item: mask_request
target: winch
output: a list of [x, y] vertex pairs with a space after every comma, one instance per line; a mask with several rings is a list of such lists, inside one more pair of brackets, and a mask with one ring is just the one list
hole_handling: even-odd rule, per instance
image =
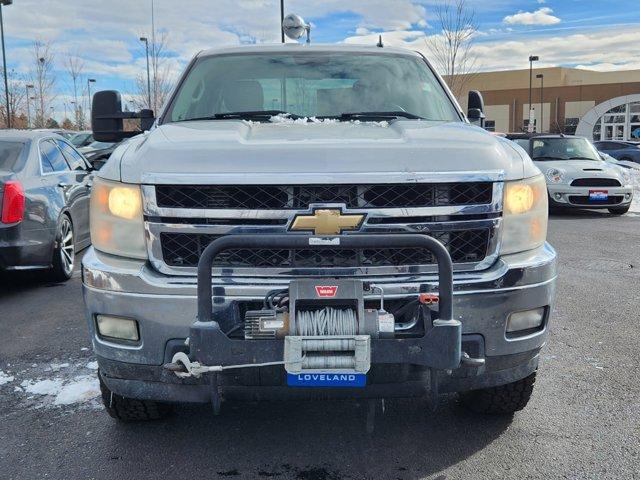
[[[326, 279], [303, 279], [291, 281], [288, 289], [269, 292], [265, 298], [262, 310], [250, 310], [245, 313], [245, 340], [272, 339], [285, 339], [284, 360], [286, 371], [291, 374], [309, 373], [320, 370], [324, 373], [336, 373], [341, 372], [366, 373], [370, 367], [370, 338], [393, 338], [395, 330], [395, 317], [384, 310], [384, 293], [381, 287], [351, 279], [344, 280], [330, 278]], [[380, 309], [365, 308], [364, 293], [377, 291], [380, 295]]]
[[[373, 338], [393, 338], [395, 329], [395, 320], [393, 315], [384, 310], [383, 288], [356, 280], [316, 279], [292, 280], [288, 289], [271, 291], [266, 295], [262, 310], [250, 310], [245, 313], [245, 339], [264, 339], [283, 338], [291, 336], [369, 335]], [[365, 308], [364, 299], [364, 291], [371, 292], [376, 291], [380, 292], [380, 309]]]

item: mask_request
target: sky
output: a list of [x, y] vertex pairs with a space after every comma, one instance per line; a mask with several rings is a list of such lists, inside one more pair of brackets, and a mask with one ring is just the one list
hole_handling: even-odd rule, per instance
[[[151, 3], [154, 3], [156, 36], [167, 35], [166, 61], [175, 80], [192, 56], [202, 49], [226, 45], [279, 41], [279, 0], [14, 0], [13, 4], [3, 9], [8, 68], [27, 78], [34, 65], [33, 40], [51, 41], [53, 45], [56, 80], [55, 118], [61, 119], [64, 114], [64, 104], [70, 100], [70, 80], [64, 66], [68, 54], [80, 55], [84, 63], [84, 76], [97, 79], [91, 90], [116, 89], [126, 94], [135, 92], [136, 77], [146, 73], [145, 47], [138, 39], [142, 36], [151, 37]], [[565, 66], [601, 70], [640, 69], [640, 9], [630, 0], [467, 0], [468, 8], [474, 10], [479, 28], [473, 46], [481, 70], [527, 69], [529, 54], [540, 56], [539, 66]], [[422, 51], [429, 56], [424, 37], [439, 34], [434, 9], [443, 2], [436, 0], [285, 0], [286, 10], [303, 16], [312, 26], [312, 42], [317, 43], [375, 43], [381, 33], [385, 44], [403, 46]]]

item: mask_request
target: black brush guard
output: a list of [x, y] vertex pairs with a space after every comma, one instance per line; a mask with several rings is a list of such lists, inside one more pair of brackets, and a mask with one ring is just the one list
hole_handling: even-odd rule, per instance
[[[265, 363], [282, 361], [284, 356], [284, 342], [280, 340], [233, 340], [227, 337], [213, 317], [214, 296], [225, 296], [224, 287], [218, 287], [212, 292], [212, 268], [215, 257], [224, 250], [231, 248], [256, 249], [260, 248], [307, 249], [344, 249], [394, 247], [423, 248], [432, 252], [437, 260], [438, 272], [439, 316], [422, 338], [384, 339], [371, 339], [371, 364], [412, 364], [427, 367], [433, 370], [450, 370], [458, 368], [462, 362], [466, 363], [468, 356], [461, 351], [462, 326], [460, 321], [453, 319], [453, 265], [449, 253], [440, 242], [426, 235], [416, 234], [364, 234], [330, 237], [317, 237], [290, 234], [286, 235], [230, 235], [217, 239], [206, 247], [198, 263], [198, 283], [197, 287], [198, 317], [190, 329], [189, 348], [190, 359], [204, 365], [232, 365]], [[436, 375], [432, 375], [432, 390], [437, 390]], [[427, 284], [420, 289], [427, 292]]]

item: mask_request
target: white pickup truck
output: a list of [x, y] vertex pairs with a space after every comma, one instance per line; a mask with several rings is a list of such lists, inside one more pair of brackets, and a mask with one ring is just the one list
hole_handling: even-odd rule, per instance
[[162, 112], [123, 112], [117, 91], [98, 92], [93, 99], [93, 127], [96, 140], [115, 141], [134, 134], [123, 130], [123, 118], [141, 117], [146, 130], [119, 146], [94, 181], [91, 204], [92, 247], [82, 260], [86, 314], [107, 412], [122, 421], [161, 418], [174, 402], [210, 402], [218, 412], [222, 399], [430, 396], [443, 392], [461, 392], [466, 405], [479, 412], [511, 413], [524, 407], [532, 393], [540, 351], [547, 337], [556, 279], [556, 254], [546, 240], [548, 206], [545, 180], [522, 148], [470, 124], [467, 118], [482, 118], [482, 98], [471, 91], [467, 116], [423, 55], [404, 49], [346, 45], [285, 45], [225, 48], [200, 52], [190, 63]]

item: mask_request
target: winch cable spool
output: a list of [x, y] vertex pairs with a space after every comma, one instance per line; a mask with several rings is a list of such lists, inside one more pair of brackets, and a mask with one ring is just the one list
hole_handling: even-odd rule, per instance
[[319, 336], [342, 335], [358, 335], [358, 321], [354, 309], [341, 309], [330, 307], [326, 307], [318, 310], [300, 310], [296, 312], [296, 334], [302, 336]]

